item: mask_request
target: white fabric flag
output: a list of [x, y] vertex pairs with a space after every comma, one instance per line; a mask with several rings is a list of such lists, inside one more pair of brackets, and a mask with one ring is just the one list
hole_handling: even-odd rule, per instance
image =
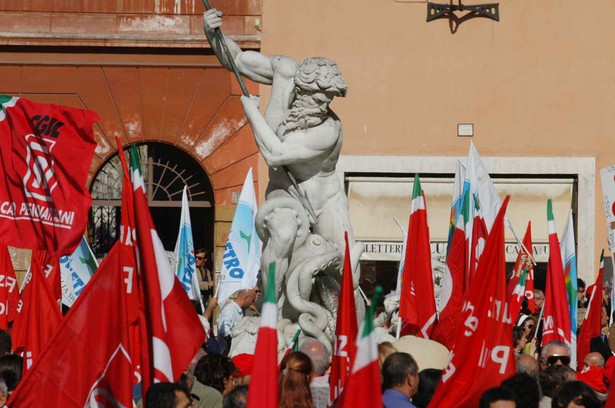
[[97, 260], [83, 236], [81, 242], [71, 255], [61, 256], [59, 259], [61, 278], [62, 292], [62, 303], [70, 308], [81, 293], [85, 286], [89, 281], [98, 266]]
[[245, 179], [233, 220], [223, 258], [220, 281], [218, 288], [218, 302], [222, 308], [231, 295], [238, 290], [256, 287], [261, 255], [261, 243], [255, 228], [255, 218], [257, 210], [257, 204], [251, 167]]

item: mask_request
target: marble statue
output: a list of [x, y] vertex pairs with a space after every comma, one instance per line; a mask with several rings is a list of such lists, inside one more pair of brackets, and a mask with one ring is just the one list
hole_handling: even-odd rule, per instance
[[[269, 182], [266, 192], [266, 202], [259, 208], [256, 220], [258, 233], [263, 243], [262, 270], [266, 270], [272, 261], [276, 266], [276, 288], [282, 317], [297, 322], [305, 334], [319, 339], [330, 346], [334, 336], [337, 303], [330, 300], [335, 294], [335, 282], [339, 283], [345, 245], [344, 231], [348, 232], [351, 262], [353, 266], [353, 282], [356, 294], [360, 276], [359, 259], [364, 246], [354, 240], [348, 212], [347, 198], [335, 170], [342, 144], [342, 123], [329, 106], [334, 97], [345, 97], [347, 86], [335, 62], [323, 57], [308, 58], [299, 63], [286, 56], [266, 56], [256, 51], [243, 51], [232, 40], [225, 38], [231, 56], [240, 74], [258, 83], [271, 85], [271, 94], [264, 116], [259, 112], [259, 98], [243, 96], [241, 100], [260, 152], [269, 166]], [[204, 23], [205, 33], [213, 50], [223, 66], [232, 69], [215, 30], [222, 25], [221, 13], [214, 9], [205, 12]], [[364, 311], [364, 302], [356, 295], [358, 310]], [[307, 198], [309, 205], [302, 204], [300, 197], [303, 193]], [[297, 189], [287, 173], [296, 180]], [[266, 274], [262, 274], [265, 285]]]

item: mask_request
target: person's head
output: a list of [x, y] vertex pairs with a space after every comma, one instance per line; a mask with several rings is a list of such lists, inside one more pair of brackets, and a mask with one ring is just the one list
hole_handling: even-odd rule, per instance
[[383, 390], [390, 389], [395, 389], [403, 393], [411, 399], [416, 394], [420, 380], [418, 375], [419, 367], [415, 360], [410, 354], [402, 352], [395, 352], [388, 356], [384, 362], [382, 367], [383, 385]]
[[200, 248], [195, 251], [195, 263], [197, 268], [203, 268], [205, 264], [208, 260], [208, 252], [205, 248]]
[[502, 382], [501, 386], [510, 389], [516, 396], [520, 407], [527, 408], [538, 408], [540, 399], [540, 392], [537, 379], [525, 373], [517, 373]]
[[316, 339], [308, 338], [303, 342], [298, 349], [309, 357], [313, 365], [314, 375], [319, 377], [324, 375], [329, 365], [329, 353], [326, 347], [323, 343]]
[[567, 366], [559, 365], [555, 365], [548, 367], [542, 371], [539, 376], [539, 382], [543, 395], [552, 398], [559, 387], [566, 382], [576, 380], [576, 374], [574, 370]]
[[584, 358], [584, 362], [585, 366], [589, 367], [590, 366], [594, 366], [604, 368], [605, 360], [604, 362], [604, 358], [601, 353], [595, 352], [589, 352]]
[[541, 310], [544, 302], [544, 292], [540, 289], [534, 289], [534, 298], [536, 310]]
[[8, 332], [4, 330], [0, 330], [0, 356], [7, 355], [5, 354], [10, 354], [12, 351], [12, 341], [11, 336]]
[[393, 353], [397, 352], [397, 349], [390, 342], [386, 341], [378, 344], [379, 364], [380, 369], [382, 369], [382, 366], [387, 357]]
[[568, 366], [570, 363], [570, 347], [565, 343], [558, 341], [553, 341], [548, 343], [542, 348], [541, 353], [541, 369], [545, 370], [544, 369], [549, 366], [558, 365], [564, 365]]
[[207, 354], [198, 361], [194, 371], [194, 375], [199, 382], [210, 387], [214, 388], [224, 395], [226, 395], [233, 387], [233, 383], [232, 376], [235, 371], [235, 367], [229, 357], [217, 354]]
[[519, 326], [523, 328], [525, 336], [527, 340], [527, 341], [531, 341], [534, 335], [535, 331], [536, 324], [536, 320], [533, 316], [527, 315], [523, 315], [527, 317], [525, 317], [520, 321]]
[[482, 395], [479, 402], [479, 408], [514, 408], [518, 407], [516, 395], [509, 389], [504, 387], [494, 387], [485, 391]]
[[525, 346], [527, 342], [527, 339], [525, 335], [525, 330], [521, 327], [514, 327], [513, 330], [512, 335], [513, 339], [513, 343], [515, 351], [522, 350]]
[[311, 374], [313, 370], [310, 358], [299, 350], [298, 352], [292, 352], [283, 359], [280, 368], [280, 389], [279, 408], [290, 408], [298, 406], [308, 408], [314, 407], [310, 390], [310, 386]]
[[223, 400], [223, 404], [222, 408], [245, 408], [247, 404], [248, 389], [248, 385], [239, 385], [232, 390]]
[[516, 373], [524, 373], [529, 375], [537, 381], [539, 373], [539, 368], [538, 361], [532, 356], [524, 354], [516, 355]]
[[586, 283], [581, 278], [577, 278], [577, 298], [579, 302], [585, 298], [586, 290]]
[[9, 393], [15, 390], [20, 381], [22, 376], [23, 358], [17, 355], [11, 354], [0, 357], [0, 377], [4, 379], [6, 385]]
[[442, 370], [434, 369], [424, 369], [419, 372], [419, 383], [417, 392], [412, 399], [413, 404], [418, 408], [426, 408], [431, 400], [435, 391], [435, 390], [439, 383], [442, 375]]
[[602, 307], [602, 311], [601, 320], [602, 327], [608, 327], [609, 317], [607, 309], [603, 303]]
[[144, 408], [187, 408], [195, 406], [191, 400], [188, 391], [180, 385], [174, 383], [164, 382], [151, 384], [146, 394]]
[[243, 309], [247, 308], [254, 304], [257, 296], [255, 289], [243, 289], [238, 291], [235, 300], [236, 303]]
[[553, 397], [552, 403], [552, 407], [563, 408], [600, 408], [602, 405], [596, 394], [589, 385], [581, 381], [570, 381], [564, 383], [558, 388]]

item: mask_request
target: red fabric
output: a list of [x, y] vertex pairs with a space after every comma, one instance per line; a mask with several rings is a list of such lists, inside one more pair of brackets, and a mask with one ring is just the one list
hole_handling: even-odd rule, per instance
[[251, 375], [253, 370], [254, 360], [254, 355], [252, 354], [243, 353], [237, 355], [232, 358], [232, 362], [239, 372], [237, 376], [244, 376]]
[[14, 107], [15, 98], [8, 102], [0, 96], [4, 115], [0, 116], [0, 240], [8, 245], [33, 249], [46, 249], [58, 256], [70, 254], [77, 247], [86, 228], [91, 197], [85, 186], [96, 143], [91, 129], [98, 117], [94, 112], [61, 106], [35, 103], [22, 98], [17, 99]]
[[[137, 185], [134, 192], [137, 239], [140, 258], [139, 267], [140, 285], [141, 366], [143, 397], [154, 381], [175, 382], [186, 369], [191, 360], [205, 340], [205, 333], [197, 314], [185, 290], [175, 275], [153, 224], [143, 185]], [[138, 154], [135, 144], [131, 150], [131, 163], [138, 162]], [[133, 184], [140, 180], [140, 175], [133, 179]], [[135, 170], [131, 165], [131, 171]]]
[[41, 266], [53, 296], [57, 301], [61, 301], [62, 297], [61, 286], [61, 274], [59, 262], [59, 257], [53, 255], [45, 250], [34, 250], [31, 257], [36, 257], [38, 264]]
[[127, 289], [125, 292], [125, 298], [128, 327], [129, 351], [134, 370], [133, 383], [138, 383], [141, 377], [140, 373], [141, 345], [139, 319], [140, 312], [139, 303], [139, 284], [137, 272], [136, 255], [136, 236], [134, 208], [134, 198], [130, 174], [119, 138], [116, 136], [116, 143], [121, 154], [119, 155], [123, 171], [122, 200], [120, 227], [120, 241], [123, 246], [130, 249], [130, 255], [124, 256], [124, 264], [126, 275]]
[[477, 271], [479, 260], [483, 251], [485, 243], [489, 233], [480, 209], [479, 209], [475, 215], [473, 221], [472, 236], [470, 246], [470, 258], [468, 261], [468, 268], [469, 268], [467, 276], [468, 288], [472, 285]]
[[277, 408], [279, 396], [277, 353], [277, 329], [260, 325], [255, 349], [253, 370], [255, 374], [251, 378], [248, 391], [247, 408]]
[[348, 239], [348, 234], [346, 231], [345, 236], [345, 251], [344, 266], [342, 276], [340, 294], [338, 301], [338, 308], [334, 346], [332, 357], [330, 380], [330, 400], [333, 401], [339, 396], [344, 388], [347, 378], [350, 372], [356, 351], [356, 340], [358, 332], [352, 274], [350, 255]]
[[544, 307], [543, 322], [542, 344], [545, 345], [552, 341], [561, 341], [570, 344], [571, 325], [567, 297], [567, 291], [564, 276], [564, 272], [559, 242], [556, 231], [549, 234], [549, 259], [547, 267], [547, 272]]
[[13, 348], [16, 353], [23, 353], [24, 359], [24, 374], [39, 356], [39, 355], [60, 324], [62, 319], [58, 302], [53, 296], [36, 257], [33, 257], [30, 268], [29, 281], [25, 283], [21, 299], [22, 303], [11, 333], [13, 341]]
[[[604, 270], [604, 264], [602, 256], [598, 276], [594, 284], [589, 286], [586, 291], [586, 295], [590, 299], [583, 322], [580, 329], [577, 342], [577, 367], [583, 367], [583, 362], [585, 357], [590, 351], [590, 347], [591, 339], [601, 335], [602, 323], [602, 291], [600, 288], [603, 282]], [[613, 357], [607, 361], [615, 360]]]
[[0, 329], [7, 330], [9, 321], [10, 322], [15, 320], [17, 313], [17, 309], [20, 299], [18, 291], [18, 285], [13, 266], [7, 246], [3, 244], [0, 244], [0, 325]]
[[457, 332], [455, 345], [451, 353], [450, 360], [429, 406], [434, 407], [476, 407], [483, 392], [487, 389], [498, 385], [515, 372], [514, 354], [511, 333], [513, 322], [507, 307], [505, 252], [504, 247], [504, 224], [503, 220], [509, 197], [506, 197], [495, 220], [476, 272], [476, 278], [473, 283], [463, 309], [461, 319], [464, 323]]
[[[414, 334], [425, 339], [430, 337], [435, 323], [436, 311], [434, 290], [431, 261], [431, 250], [427, 220], [427, 212], [424, 206], [412, 209], [409, 221], [408, 233], [405, 257], [405, 264], [402, 279], [399, 316], [410, 328], [408, 334]], [[413, 200], [413, 208], [418, 199], [416, 196]], [[425, 200], [422, 191], [419, 197]], [[418, 182], [417, 176], [414, 183]]]
[[131, 365], [128, 353], [127, 327], [124, 294], [127, 287], [124, 281], [124, 260], [131, 257], [130, 249], [116, 243], [85, 288], [46, 347], [13, 394], [9, 403], [10, 408], [31, 407], [74, 407], [95, 406], [114, 407], [121, 406], [132, 407], [131, 378]]
[[358, 371], [352, 373], [348, 378], [347, 385], [336, 406], [340, 408], [382, 408], [381, 389], [381, 375], [378, 360], [375, 360]]
[[600, 367], [594, 366], [589, 366], [577, 373], [577, 380], [582, 381], [589, 385], [593, 389], [598, 392], [603, 394], [607, 392], [607, 388], [604, 381], [604, 369]]
[[431, 339], [439, 342], [450, 350], [454, 345], [456, 331], [461, 320], [461, 312], [465, 295], [464, 280], [466, 268], [466, 259], [467, 250], [464, 227], [464, 220], [460, 219], [454, 232], [446, 263], [446, 267], [441, 294], [441, 301], [449, 294], [448, 300], [440, 313], [437, 325], [434, 330]]

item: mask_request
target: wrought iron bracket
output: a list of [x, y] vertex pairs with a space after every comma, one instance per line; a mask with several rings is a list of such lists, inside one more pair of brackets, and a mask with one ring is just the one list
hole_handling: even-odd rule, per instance
[[460, 0], [459, 5], [449, 4], [442, 4], [427, 2], [427, 22], [442, 18], [454, 18], [458, 19], [459, 17], [454, 14], [455, 11], [468, 12], [465, 16], [480, 17], [485, 17], [499, 22], [499, 4], [495, 3], [475, 5], [463, 5]]

